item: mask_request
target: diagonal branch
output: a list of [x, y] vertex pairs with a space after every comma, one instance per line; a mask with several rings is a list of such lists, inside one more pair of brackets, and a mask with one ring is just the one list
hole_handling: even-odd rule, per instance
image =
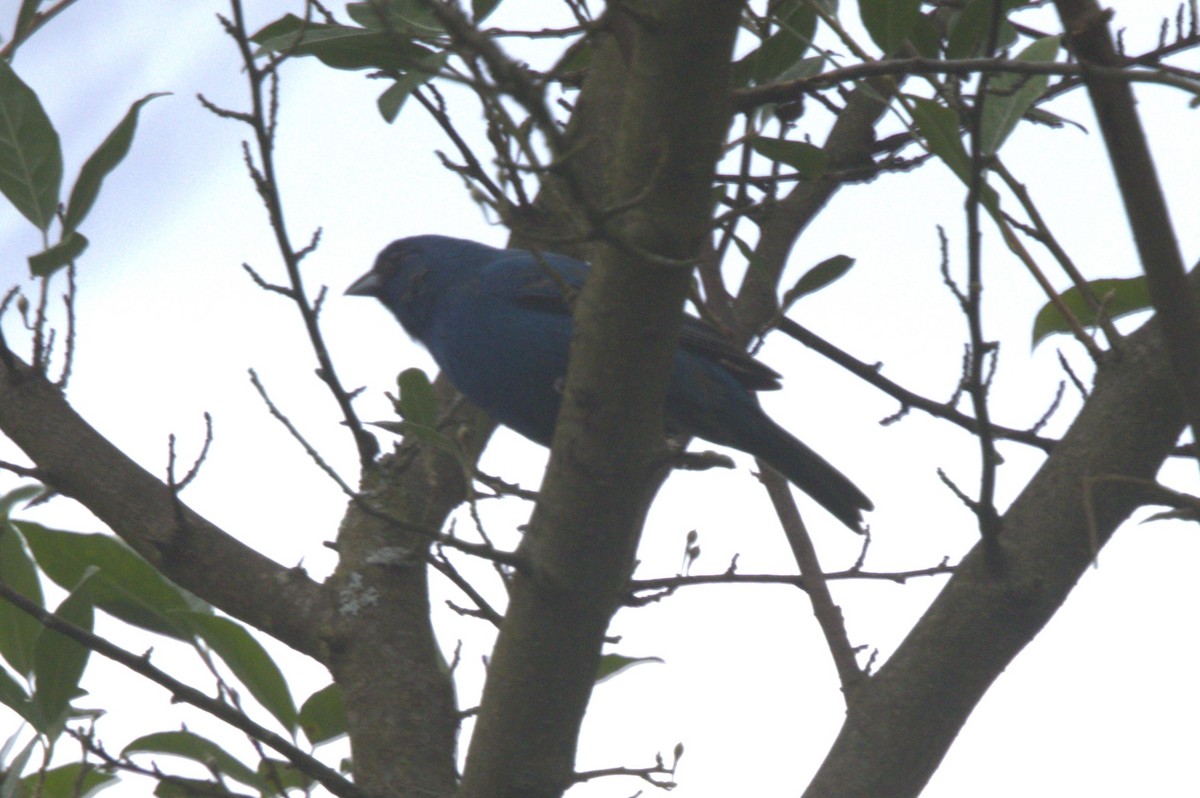
[[806, 95], [841, 83], [886, 76], [897, 77], [917, 75], [957, 75], [961, 76], [997, 74], [1044, 75], [1057, 75], [1073, 79], [1072, 87], [1077, 87], [1079, 77], [1101, 76], [1125, 83], [1140, 82], [1167, 85], [1200, 96], [1200, 82], [1165, 71], [1130, 70], [1121, 68], [1138, 62], [1119, 58], [1113, 63], [1104, 63], [1089, 69], [1079, 64], [1054, 62], [1048, 63], [999, 58], [980, 58], [951, 60], [915, 57], [911, 58], [869, 61], [835, 69], [810, 76], [753, 87], [735, 92], [735, 102], [738, 111], [745, 112], [766, 104], [794, 101]]
[[863, 684], [868, 675], [858, 665], [855, 650], [850, 641], [841, 610], [834, 601], [812, 540], [802, 520], [787, 481], [759, 460], [760, 477], [778, 516], [797, 565], [815, 617], [824, 635], [837, 671], [844, 698], [848, 706], [852, 705], [858, 688]]
[[324, 661], [323, 647], [318, 634], [322, 604], [320, 587], [298, 568], [285, 568], [246, 546], [184, 505], [166, 484], [143, 469], [84, 421], [55, 386], [9, 351], [9, 367], [0, 367], [0, 429], [37, 465], [37, 477], [56, 490], [84, 505], [164, 575], [227, 613], [263, 630], [297, 650]]
[[[915, 796], [921, 791], [985, 691], [1051, 618], [1116, 529], [1148, 496], [1140, 486], [1153, 478], [1182, 430], [1183, 406], [1157, 319], [1127, 338], [1119, 354], [1110, 354], [1097, 373], [1096, 387], [1073, 424], [1030, 483], [1003, 516], [1003, 533], [993, 546], [980, 541], [956, 569], [954, 576], [892, 657], [857, 695], [843, 728], [804, 798]], [[1100, 476], [1108, 480], [1105, 491], [1088, 491], [1088, 484]]]
[[1190, 399], [1186, 404], [1188, 419], [1195, 435], [1200, 433], [1200, 336], [1200, 311], [1186, 281], [1184, 264], [1160, 182], [1129, 83], [1111, 74], [1111, 67], [1121, 64], [1107, 30], [1107, 16], [1093, 0], [1057, 0], [1056, 4], [1070, 45], [1084, 67], [1085, 82], [1106, 144], [1147, 281], [1151, 299], [1164, 330], [1170, 359], [1180, 385]]

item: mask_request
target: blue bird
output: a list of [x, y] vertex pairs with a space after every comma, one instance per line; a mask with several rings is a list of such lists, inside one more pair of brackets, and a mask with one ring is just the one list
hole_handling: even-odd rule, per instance
[[[582, 286], [589, 265], [564, 255], [495, 248], [471, 241], [436, 235], [422, 235], [394, 241], [379, 254], [372, 270], [351, 284], [346, 294], [376, 297], [392, 312], [409, 335], [424, 345], [459, 392], [498, 421], [545, 447], [551, 443], [566, 373], [572, 323], [566, 293]], [[669, 432], [689, 435], [746, 452], [764, 460], [850, 528], [861, 532], [863, 510], [874, 509], [871, 500], [837, 469], [774, 422], [762, 410], [753, 392], [780, 388], [780, 375], [728, 342], [719, 332], [695, 317], [685, 315], [665, 405], [665, 419]]]

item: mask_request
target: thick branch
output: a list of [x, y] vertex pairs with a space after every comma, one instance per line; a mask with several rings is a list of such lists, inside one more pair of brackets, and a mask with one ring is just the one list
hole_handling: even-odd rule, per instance
[[39, 478], [63, 494], [80, 502], [167, 577], [238, 619], [251, 624], [304, 653], [325, 661], [316, 621], [321, 609], [320, 589], [300, 568], [285, 568], [248, 547], [189, 509], [164, 483], [140, 467], [84, 421], [67, 402], [61, 391], [10, 352], [7, 366], [0, 365], [0, 428], [37, 466]]
[[1061, 442], [1004, 516], [1001, 535], [993, 545], [977, 544], [903, 644], [873, 679], [860, 690], [828, 758], [805, 794], [806, 798], [915, 796], [922, 790], [983, 693], [1055, 613], [1113, 531], [1146, 499], [1130, 482], [1106, 482], [1105, 491], [1087, 490], [1090, 480], [1117, 475], [1152, 480], [1182, 429], [1182, 405], [1157, 322], [1151, 321], [1100, 367], [1094, 392]]
[[[428, 584], [429, 537], [414, 531], [414, 527], [439, 528], [467, 493], [461, 465], [451, 456], [432, 448], [426, 452], [409, 442], [365, 472], [360, 494], [368, 506], [384, 509], [385, 513], [368, 513], [359, 502], [352, 502], [338, 534], [339, 565], [328, 586], [338, 603], [323, 634], [330, 652], [329, 666], [342, 693], [352, 747], [356, 783], [372, 796], [444, 796], [453, 792], [456, 780], [456, 737], [459, 719], [451, 678], [433, 631]], [[447, 428], [470, 430], [470, 435], [456, 435], [473, 461], [494, 429], [480, 411], [459, 402], [453, 414], [444, 419]], [[444, 376], [434, 384], [441, 407], [451, 406], [456, 393]]]
[[662, 406], [690, 272], [662, 265], [666, 261], [686, 262], [698, 258], [709, 227], [709, 195], [714, 167], [728, 123], [729, 61], [741, 3], [727, 0], [699, 4], [678, 0], [610, 8], [610, 15], [623, 19], [632, 34], [625, 49], [630, 79], [619, 110], [620, 126], [603, 194], [585, 197], [593, 208], [623, 208], [607, 217], [608, 240], [594, 250], [593, 270], [575, 306], [575, 336], [562, 409], [541, 497], [521, 546], [535, 573], [513, 577], [510, 605], [492, 659], [461, 789], [463, 796], [495, 798], [558, 796], [571, 783], [578, 731], [597, 671], [604, 632], [623, 595], [646, 511], [664, 472]]

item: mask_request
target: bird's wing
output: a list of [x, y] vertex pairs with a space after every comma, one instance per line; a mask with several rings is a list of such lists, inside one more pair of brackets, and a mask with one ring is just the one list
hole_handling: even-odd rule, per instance
[[722, 333], [699, 318], [685, 315], [681, 327], [680, 344], [685, 349], [719, 364], [743, 385], [748, 391], [779, 390], [781, 375], [731, 343]]
[[[566, 256], [549, 253], [533, 253], [522, 251], [509, 251], [489, 265], [481, 276], [485, 290], [493, 292], [523, 307], [543, 312], [568, 314], [576, 292], [581, 288], [588, 271], [588, 264]], [[719, 364], [750, 391], [780, 389], [780, 375], [728, 341], [723, 334], [699, 318], [685, 315], [682, 322], [680, 343], [683, 349]]]
[[536, 253], [515, 250], [504, 252], [480, 273], [480, 283], [483, 290], [522, 307], [543, 312], [568, 314], [576, 292], [582, 287], [588, 268], [586, 264], [569, 257], [550, 253]]

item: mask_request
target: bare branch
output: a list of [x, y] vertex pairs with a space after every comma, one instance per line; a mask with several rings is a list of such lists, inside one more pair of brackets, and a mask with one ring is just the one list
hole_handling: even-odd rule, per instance
[[[734, 92], [737, 111], [747, 111], [765, 104], [793, 101], [805, 95], [845, 82], [852, 82], [866, 78], [886, 76], [896, 77], [918, 75], [982, 75], [1003, 73], [1033, 75], [1058, 75], [1079, 79], [1085, 75], [1085, 68], [1078, 64], [1034, 62], [1011, 59], [986, 58], [951, 60], [924, 58], [906, 58], [863, 62], [806, 77], [744, 89]], [[1200, 95], [1200, 82], [1166, 71], [1143, 71], [1114, 66], [1095, 66], [1088, 69], [1089, 73], [1126, 82], [1141, 82], [1168, 85], [1194, 95]], [[1142, 65], [1136, 59], [1127, 66]]]
[[834, 602], [823, 574], [815, 547], [802, 520], [787, 481], [759, 460], [759, 478], [766, 490], [774, 507], [800, 572], [814, 615], [824, 635], [838, 674], [844, 698], [848, 706], [853, 706], [855, 694], [867, 675], [858, 665], [854, 647], [850, 643], [841, 610]]

